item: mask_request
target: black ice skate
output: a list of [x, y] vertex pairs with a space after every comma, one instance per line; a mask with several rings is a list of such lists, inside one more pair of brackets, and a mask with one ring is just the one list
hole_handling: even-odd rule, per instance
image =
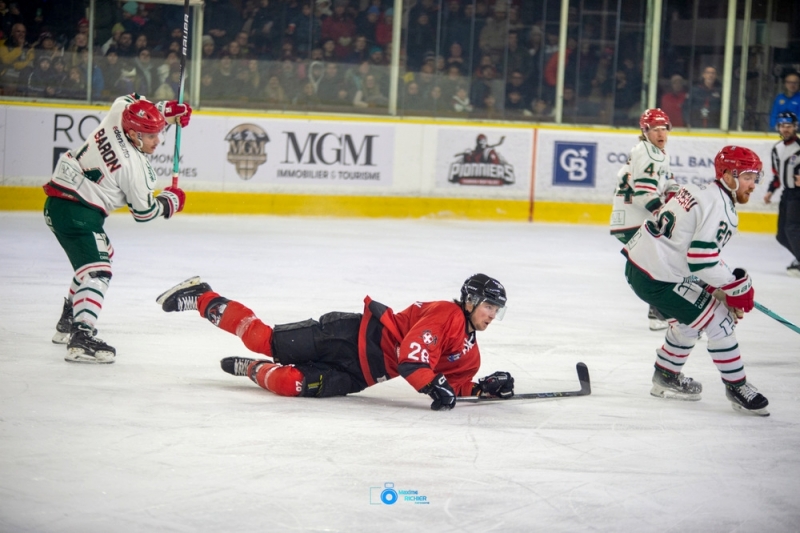
[[[234, 376], [246, 376], [255, 382], [255, 374], [261, 363], [273, 363], [269, 360], [257, 360], [249, 358], [239, 357], [225, 357], [220, 362], [222, 370]], [[259, 363], [254, 365], [253, 363]]]
[[56, 332], [51, 341], [56, 344], [66, 344], [69, 342], [70, 334], [73, 318], [72, 303], [65, 297], [61, 316], [56, 326]]
[[197, 300], [200, 295], [211, 290], [210, 286], [206, 283], [202, 282], [199, 276], [194, 276], [175, 286], [158, 296], [156, 301], [162, 308], [165, 312], [180, 312], [190, 310], [197, 310]]
[[87, 324], [78, 322], [72, 324], [70, 337], [67, 347], [67, 354], [64, 359], [69, 362], [87, 363], [94, 364], [109, 364], [114, 362], [116, 353], [115, 349], [104, 342], [100, 339], [94, 336], [93, 328]]
[[795, 277], [800, 278], [800, 263], [796, 260], [792, 262], [792, 264], [788, 267], [787, 268], [787, 274], [792, 277]]
[[667, 329], [669, 325], [665, 318], [654, 307], [650, 306], [648, 313], [649, 325], [649, 329], [652, 331], [657, 331]]
[[[56, 344], [66, 344], [69, 342], [71, 329], [73, 321], [73, 316], [72, 303], [65, 298], [61, 316], [56, 326], [57, 333], [52, 337], [52, 342]], [[97, 330], [95, 327], [92, 334], [93, 336], [97, 334]]]
[[727, 398], [731, 401], [732, 406], [734, 410], [741, 411], [760, 416], [770, 416], [766, 408], [770, 402], [753, 386], [747, 383], [736, 385], [726, 382], [725, 385]]
[[656, 368], [652, 380], [653, 385], [650, 394], [657, 397], [672, 399], [677, 399], [687, 401], [697, 401], [701, 399], [702, 385], [691, 378], [685, 376], [681, 373], [675, 373], [665, 369]]

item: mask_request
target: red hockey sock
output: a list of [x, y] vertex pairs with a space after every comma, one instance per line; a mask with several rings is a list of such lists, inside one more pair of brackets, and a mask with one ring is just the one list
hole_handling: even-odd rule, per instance
[[[256, 317], [253, 311], [238, 302], [230, 300], [224, 302], [224, 309], [217, 327], [240, 337], [247, 348], [256, 353], [272, 356], [271, 344], [272, 328]], [[220, 298], [220, 294], [213, 292], [207, 292], [199, 297], [197, 304], [199, 313], [205, 317], [205, 313], [209, 305], [216, 299]]]
[[302, 389], [304, 377], [302, 373], [294, 366], [283, 366], [271, 363], [261, 363], [256, 372], [254, 381], [261, 387], [280, 396], [287, 396], [294, 397], [299, 395]]

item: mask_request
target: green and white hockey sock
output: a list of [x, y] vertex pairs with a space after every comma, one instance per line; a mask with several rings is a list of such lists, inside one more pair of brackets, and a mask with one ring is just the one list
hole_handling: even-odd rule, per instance
[[105, 277], [95, 277], [88, 275], [83, 277], [83, 281], [78, 288], [73, 297], [73, 304], [74, 322], [80, 322], [85, 323], [94, 328], [98, 319], [104, 303], [104, 297], [109, 285], [109, 279]]

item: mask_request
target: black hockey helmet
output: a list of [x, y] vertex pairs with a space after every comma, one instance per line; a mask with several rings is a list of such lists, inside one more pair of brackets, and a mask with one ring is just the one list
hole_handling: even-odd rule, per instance
[[790, 123], [797, 126], [798, 122], [798, 118], [796, 114], [790, 111], [784, 111], [779, 113], [778, 113], [776, 121], [776, 126], [786, 123]]
[[485, 301], [499, 307], [497, 318], [501, 320], [507, 302], [507, 298], [505, 289], [499, 281], [484, 274], [479, 273], [471, 276], [464, 282], [461, 288], [461, 303], [462, 309], [465, 309], [466, 303], [470, 302], [476, 307]]

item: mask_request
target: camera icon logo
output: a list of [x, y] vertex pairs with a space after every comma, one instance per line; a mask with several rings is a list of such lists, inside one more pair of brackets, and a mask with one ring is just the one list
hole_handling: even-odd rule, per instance
[[394, 488], [394, 483], [390, 482], [386, 482], [383, 487], [370, 487], [370, 504], [375, 505], [385, 504], [386, 505], [393, 505], [398, 501], [399, 497], [398, 493]]

